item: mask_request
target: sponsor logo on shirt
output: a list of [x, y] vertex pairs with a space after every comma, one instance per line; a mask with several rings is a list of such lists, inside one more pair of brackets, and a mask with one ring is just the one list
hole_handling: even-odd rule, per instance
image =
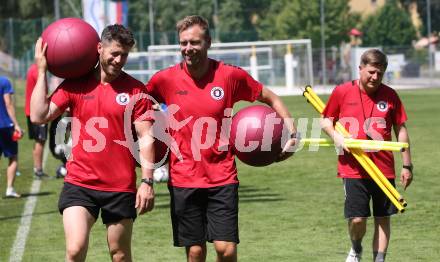
[[221, 100], [224, 96], [224, 90], [220, 87], [213, 87], [211, 90], [211, 97], [215, 100]]
[[180, 90], [176, 91], [176, 94], [181, 95], [187, 95], [188, 93], [188, 91], [186, 90]]
[[377, 109], [381, 112], [386, 112], [388, 110], [388, 106], [387, 102], [383, 101], [379, 101], [377, 104]]
[[87, 100], [91, 100], [95, 98], [95, 96], [93, 95], [86, 95], [82, 96], [82, 99]]
[[116, 96], [116, 102], [120, 105], [127, 105], [129, 103], [130, 99], [129, 95], [126, 93], [121, 93]]

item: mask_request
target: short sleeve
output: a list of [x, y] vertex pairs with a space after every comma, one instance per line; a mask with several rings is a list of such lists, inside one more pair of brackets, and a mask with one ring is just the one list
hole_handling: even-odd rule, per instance
[[232, 70], [231, 79], [233, 82], [232, 89], [233, 87], [233, 101], [234, 103], [242, 100], [250, 102], [254, 102], [260, 95], [262, 91], [263, 85], [250, 76], [246, 71], [242, 69], [237, 67], [233, 67]]
[[392, 113], [392, 120], [394, 124], [401, 125], [407, 121], [407, 115], [403, 105], [397, 93], [395, 93], [395, 99], [393, 107], [394, 107]]
[[26, 90], [33, 90], [34, 86], [36, 85], [38, 73], [36, 70], [36, 66], [34, 63], [29, 69], [27, 73], [26, 80]]
[[6, 78], [2, 78], [4, 79], [0, 79], [0, 85], [2, 85], [2, 88], [0, 89], [2, 93], [2, 95], [7, 94], [14, 94], [14, 90], [12, 86], [10, 81]]
[[336, 122], [339, 118], [341, 107], [341, 95], [342, 97], [341, 90], [341, 89], [338, 85], [333, 91], [329, 98], [329, 99], [325, 108], [322, 114], [324, 118], [334, 118], [334, 122]]
[[69, 107], [70, 99], [69, 93], [65, 90], [64, 83], [64, 81], [53, 93], [50, 98], [51, 103], [52, 102], [62, 111], [66, 110]]
[[139, 93], [138, 95], [142, 96], [141, 97], [135, 104], [134, 106], [132, 118], [136, 121], [138, 122], [143, 121], [149, 121], [153, 119], [152, 112], [152, 103], [151, 101], [145, 93]]
[[150, 95], [155, 99], [156, 99], [158, 103], [165, 102], [162, 94], [161, 91], [159, 82], [160, 82], [158, 74], [156, 73], [147, 83], [145, 87], [146, 88], [146, 92]]

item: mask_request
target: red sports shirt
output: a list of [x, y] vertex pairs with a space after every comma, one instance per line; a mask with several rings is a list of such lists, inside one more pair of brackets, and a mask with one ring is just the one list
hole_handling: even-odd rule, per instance
[[[122, 192], [135, 192], [136, 188], [135, 160], [128, 147], [116, 142], [119, 141], [128, 141], [124, 132], [124, 113], [129, 102], [133, 100], [133, 95], [140, 94], [144, 88], [143, 84], [125, 73], [121, 73], [119, 77], [108, 84], [102, 84], [91, 74], [79, 79], [65, 80], [55, 91], [50, 100], [63, 110], [69, 107], [73, 118], [72, 125], [72, 133], [73, 143], [72, 154], [67, 164], [68, 173], [64, 181], [80, 186], [96, 190]], [[132, 127], [133, 121], [152, 108], [147, 98], [136, 103], [132, 112], [131, 117], [126, 123]], [[150, 120], [144, 116], [143, 120]], [[131, 130], [127, 135], [131, 134]]]
[[25, 112], [26, 116], [30, 116], [30, 101], [33, 90], [37, 81], [38, 75], [38, 69], [36, 64], [32, 64], [29, 68], [27, 74], [26, 82], [25, 99]]
[[[349, 132], [353, 138], [362, 139], [367, 139], [367, 132], [373, 140], [380, 140], [391, 141], [392, 137], [392, 128], [394, 124], [401, 125], [407, 120], [407, 116], [403, 106], [396, 92], [391, 88], [382, 83], [375, 95], [369, 96], [359, 88], [358, 81], [351, 81], [336, 87], [332, 93], [323, 114], [324, 117], [333, 118], [334, 122], [340, 121]], [[339, 156], [338, 167], [338, 176], [345, 178], [369, 178], [369, 176], [362, 167], [351, 154], [344, 152], [344, 154]], [[383, 173], [388, 178], [395, 178], [394, 160], [392, 151], [379, 151], [366, 153]]]
[[[174, 127], [178, 130], [171, 129], [170, 134], [177, 144], [182, 156], [181, 162], [173, 152], [170, 157], [170, 185], [178, 187], [205, 188], [225, 185], [234, 183], [238, 183], [237, 172], [233, 153], [227, 148], [219, 148], [220, 134], [223, 125], [222, 120], [228, 119], [229, 114], [224, 112], [232, 109], [235, 102], [242, 100], [253, 102], [258, 98], [262, 89], [262, 84], [256, 81], [243, 69], [210, 59], [210, 69], [201, 80], [194, 80], [187, 71], [185, 63], [181, 63], [157, 73], [153, 76], [146, 86], [147, 90], [152, 96], [168, 105], [168, 111], [182, 126]], [[177, 112], [173, 113], [173, 109], [178, 108]], [[184, 126], [184, 120], [188, 121]]]

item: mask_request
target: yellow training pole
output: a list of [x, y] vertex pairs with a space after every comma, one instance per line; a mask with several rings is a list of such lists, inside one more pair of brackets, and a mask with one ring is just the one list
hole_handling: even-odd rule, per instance
[[305, 87], [305, 91], [309, 93], [316, 101], [320, 106], [321, 109], [322, 107], [322, 111], [319, 113], [321, 114], [325, 107], [325, 104], [313, 90], [311, 86], [309, 85]]
[[403, 142], [384, 141], [374, 140], [365, 140], [359, 139], [347, 138], [343, 141], [346, 143], [351, 144], [368, 144], [380, 146], [388, 146], [402, 148], [408, 148], [410, 144]]
[[[404, 207], [408, 204], [406, 202], [400, 194], [383, 174], [374, 163], [362, 150], [358, 149], [352, 149], [351, 152], [359, 162], [359, 159], [363, 159], [363, 163], [368, 166], [368, 169], [372, 171], [373, 172], [369, 172], [370, 177], [371, 175], [377, 176], [380, 180], [388, 189], [394, 197], [398, 200], [403, 203]], [[338, 122], [337, 122], [335, 128], [336, 126], [336, 130], [344, 136], [348, 136], [350, 135], [348, 131]], [[367, 168], [366, 170], [368, 172]]]
[[[397, 199], [403, 202], [406, 207], [406, 202], [388, 180], [384, 176], [382, 173], [361, 149], [353, 148], [351, 151], [354, 156], [372, 178], [396, 206], [400, 212], [404, 212], [404, 207], [395, 200]], [[325, 105], [312, 89], [310, 86], [306, 86], [306, 90], [303, 94], [307, 99], [320, 114], [324, 111]], [[335, 127], [338, 132], [345, 136], [349, 136], [350, 135], [341, 124], [337, 122]]]
[[371, 159], [362, 152], [365, 156], [365, 161], [366, 159], [367, 164], [369, 164], [375, 173], [377, 173], [384, 184], [389, 188], [391, 192], [399, 202], [401, 202], [404, 207], [408, 206], [406, 201], [394, 187], [389, 181], [383, 174], [380, 170], [374, 163]]
[[[367, 162], [363, 159], [362, 155], [369, 159], [361, 150], [352, 149], [351, 151], [354, 156], [363, 167], [366, 171], [378, 185], [381, 189], [393, 203], [401, 213], [404, 209], [402, 205], [396, 201], [396, 198], [401, 199], [397, 197], [391, 191], [389, 187], [385, 187], [381, 180], [376, 177], [376, 173], [371, 169]], [[316, 94], [310, 92], [311, 87], [307, 85], [306, 90], [303, 94], [307, 99], [319, 113], [322, 114], [325, 107], [325, 104], [319, 98]], [[350, 135], [338, 121], [336, 124], [336, 130], [345, 136], [349, 136]], [[385, 179], [392, 188], [395, 188], [389, 182], [385, 177]], [[315, 96], [311, 95], [315, 94]]]
[[[389, 190], [394, 196], [396, 198], [406, 206], [407, 204], [403, 198], [389, 181], [371, 160], [362, 150], [353, 149], [352, 151], [358, 154], [365, 159], [365, 163], [371, 167], [374, 172], [370, 174], [377, 175], [382, 182]], [[325, 107], [324, 103], [317, 95], [312, 89], [311, 86], [307, 86], [305, 92], [309, 92], [309, 97], [314, 100], [314, 104], [319, 106], [316, 109], [321, 115]], [[338, 121], [335, 127], [338, 132], [344, 136], [350, 136], [350, 134]]]
[[[354, 156], [358, 155], [360, 158], [364, 159], [364, 163], [370, 167], [368, 169], [374, 171], [368, 174], [371, 175], [369, 176], [373, 175], [377, 176], [380, 180], [389, 190], [394, 197], [398, 200], [403, 203], [404, 207], [405, 205], [406, 207], [407, 203], [400, 194], [383, 174], [370, 158], [361, 150], [357, 149], [352, 149], [351, 152]], [[336, 130], [337, 131], [344, 136], [350, 136], [350, 134], [341, 123], [337, 122], [335, 126]], [[316, 101], [321, 99], [319, 97], [315, 97]]]
[[[364, 157], [362, 157], [363, 151], [359, 149], [353, 149], [352, 154], [356, 159], [363, 167], [371, 177], [381, 189], [393, 203], [399, 211], [399, 212], [403, 213], [404, 211], [404, 206], [398, 200], [392, 192], [391, 193], [390, 187], [386, 186], [380, 178], [379, 179], [380, 176], [376, 174], [374, 170], [370, 169], [370, 167], [366, 162]], [[392, 184], [389, 185], [392, 187]], [[359, 151], [361, 152], [356, 152]]]
[[[303, 94], [306, 98], [309, 103], [313, 105], [312, 106], [319, 112], [320, 111], [319, 109], [321, 108], [317, 101], [315, 101], [311, 95], [306, 91], [304, 92], [303, 93]], [[321, 114], [323, 110], [323, 107], [320, 113]]]
[[[367, 150], [378, 150], [395, 151], [399, 151], [404, 148], [406, 143], [396, 143], [396, 142], [380, 143], [384, 141], [365, 140], [357, 139], [345, 139], [344, 144], [349, 148], [357, 148]], [[302, 138], [300, 142], [306, 145], [311, 145], [315, 144], [321, 146], [334, 146], [334, 142], [330, 139], [320, 138]]]
[[[325, 104], [313, 90], [310, 86], [306, 86], [304, 94], [305, 97], [314, 101], [311, 104], [315, 106], [316, 105], [315, 109], [316, 109], [321, 115], [325, 107]], [[384, 179], [382, 179], [384, 184], [391, 187], [390, 190], [397, 199], [401, 200], [403, 199], [397, 191], [391, 184], [384, 176], [382, 173], [372, 161], [368, 157], [361, 149], [360, 151], [361, 155], [369, 160], [369, 161], [365, 162], [369, 165], [373, 165], [378, 172], [377, 173], [377, 174]], [[350, 136], [350, 133], [338, 122], [337, 121], [335, 128], [339, 133], [346, 137]], [[353, 150], [356, 151], [358, 150]]]
[[378, 151], [382, 150], [385, 151], [389, 151], [400, 152], [402, 148], [401, 147], [389, 146], [383, 145], [365, 144], [361, 144], [353, 143], [355, 144], [350, 143], [346, 143], [346, 145], [348, 148], [352, 148], [366, 150], [374, 150]]
[[[367, 165], [371, 166], [374, 172], [378, 175], [381, 180], [394, 196], [406, 206], [407, 204], [406, 202], [388, 180], [366, 154], [362, 150], [358, 150], [354, 149], [354, 151], [360, 151], [359, 154], [364, 158]], [[310, 98], [314, 101], [311, 105], [319, 105], [315, 108], [321, 115], [325, 107], [324, 102], [317, 95], [312, 89], [311, 86], [307, 86], [304, 93], [309, 93], [305, 96]], [[337, 122], [335, 127], [338, 132], [344, 136], [350, 136], [350, 135], [341, 124]]]

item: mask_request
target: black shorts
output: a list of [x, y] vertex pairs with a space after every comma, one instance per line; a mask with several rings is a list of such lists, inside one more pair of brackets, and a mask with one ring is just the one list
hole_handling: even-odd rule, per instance
[[[344, 212], [345, 218], [362, 217], [371, 217], [370, 204], [370, 199], [372, 199], [373, 209], [373, 217], [387, 217], [397, 213], [397, 209], [391, 201], [372, 179], [354, 179], [347, 178], [343, 179], [345, 194], [345, 201]], [[389, 179], [390, 183], [395, 187], [395, 183], [394, 179]]]
[[48, 127], [47, 124], [44, 124], [40, 125], [32, 123], [29, 116], [27, 117], [27, 121], [28, 133], [29, 139], [34, 140], [41, 142], [43, 142], [47, 140]]
[[202, 245], [207, 242], [219, 241], [223, 241], [239, 243], [238, 228], [238, 183], [228, 185], [210, 188], [189, 188], [169, 187], [171, 198], [171, 214], [173, 230], [174, 246], [185, 246]]
[[8, 158], [15, 157], [18, 153], [18, 145], [17, 141], [13, 141], [12, 138], [14, 131], [14, 127], [8, 127], [4, 128], [0, 128], [0, 160], [2, 155], [3, 155]]
[[60, 195], [58, 206], [61, 215], [66, 208], [74, 206], [80, 206], [85, 207], [94, 218], [97, 219], [101, 209], [101, 217], [104, 224], [120, 222], [123, 219], [131, 218], [134, 221], [137, 215], [135, 205], [136, 194], [128, 192], [115, 192], [99, 191], [86, 188], [68, 183], [64, 183], [64, 186]]

